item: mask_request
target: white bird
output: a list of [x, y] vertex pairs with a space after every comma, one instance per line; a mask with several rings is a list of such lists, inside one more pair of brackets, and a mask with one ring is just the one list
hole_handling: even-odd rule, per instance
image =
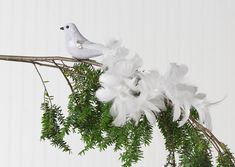
[[101, 44], [91, 42], [84, 37], [79, 31], [74, 23], [68, 23], [68, 24], [62, 27], [60, 27], [60, 29], [65, 31], [65, 42], [67, 51], [75, 58], [80, 59], [86, 59], [99, 56], [104, 54], [104, 52], [108, 50], [108, 48]]

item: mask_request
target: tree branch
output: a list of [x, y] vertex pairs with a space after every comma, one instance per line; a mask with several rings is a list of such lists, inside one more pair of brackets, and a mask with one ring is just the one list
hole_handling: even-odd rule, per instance
[[56, 56], [24, 56], [6, 55], [0, 55], [0, 60], [7, 61], [21, 62], [26, 63], [36, 64], [42, 66], [57, 68], [59, 67], [54, 65], [54, 61], [74, 62], [81, 62], [85, 63], [99, 67], [100, 67], [103, 65], [93, 60], [87, 59], [77, 59], [68, 57]]
[[[0, 60], [5, 61], [9, 61], [25, 63], [29, 63], [33, 64], [43, 84], [46, 93], [48, 93], [46, 86], [40, 73], [36, 65], [48, 67], [55, 68], [59, 69], [64, 76], [70, 87], [73, 94], [73, 89], [71, 84], [68, 79], [65, 75], [63, 69], [67, 68], [71, 68], [73, 67], [67, 66], [64, 62], [71, 63], [81, 62], [95, 66], [100, 67], [103, 65], [102, 64], [90, 59], [77, 59], [68, 57], [56, 56], [30, 56], [26, 56], [6, 55], [0, 55]], [[212, 144], [216, 150], [220, 153], [223, 151], [224, 152], [226, 151], [224, 147], [224, 144], [217, 139], [211, 131], [206, 128], [198, 122], [192, 117], [191, 116], [189, 121], [194, 127], [202, 132]], [[232, 160], [235, 165], [235, 158], [233, 157], [232, 156]], [[55, 62], [57, 61], [61, 61], [62, 63], [63, 64]], [[173, 163], [175, 164], [175, 159], [173, 159]], [[51, 106], [52, 104], [50, 100]]]
[[[208, 137], [211, 140], [209, 140], [215, 148], [219, 153], [226, 152], [226, 149], [224, 148], [224, 144], [218, 140], [212, 132], [208, 129], [195, 120], [191, 115], [189, 120], [196, 126], [194, 127], [201, 131], [204, 135]], [[233, 156], [232, 155], [232, 160], [235, 166], [235, 157]]]
[[74, 93], [73, 87], [72, 86], [69, 80], [65, 74], [62, 68], [54, 61], [53, 60], [54, 63], [59, 69], [63, 75], [65, 79], [66, 80], [68, 85], [69, 85], [70, 88], [72, 93]]
[[44, 81], [42, 76], [40, 72], [39, 71], [39, 70], [35, 64], [33, 64], [37, 72], [37, 73], [39, 76], [44, 88], [45, 93], [46, 93], [49, 98], [49, 101], [52, 108], [52, 101], [51, 101], [49, 93], [45, 84], [45, 81]]

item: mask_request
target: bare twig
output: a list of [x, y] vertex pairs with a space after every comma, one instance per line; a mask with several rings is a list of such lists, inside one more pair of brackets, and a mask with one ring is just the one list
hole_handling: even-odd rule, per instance
[[[61, 67], [59, 66], [58, 65], [55, 61], [53, 61], [54, 63], [58, 68], [61, 72], [67, 82], [67, 84], [68, 84], [70, 88], [72, 93], [74, 94], [74, 90], [71, 83], [69, 79], [66, 75]], [[79, 105], [77, 98], [75, 100], [78, 106], [78, 103]], [[62, 64], [66, 65], [63, 63], [63, 62], [62, 60]]]
[[[28, 56], [4, 55], [0, 55], [0, 60], [5, 61], [11, 61], [15, 62], [28, 63], [33, 64], [37, 71], [42, 81], [46, 92], [48, 92], [45, 85], [41, 75], [37, 67], [35, 66], [37, 65], [54, 68], [56, 68], [60, 70], [67, 82], [73, 94], [74, 92], [73, 88], [69, 80], [64, 73], [64, 69], [72, 68], [64, 63], [64, 62], [73, 63], [80, 62], [88, 64], [95, 66], [100, 67], [103, 65], [93, 60], [87, 59], [78, 59], [69, 57], [55, 56]], [[57, 63], [56, 61], [60, 61], [62, 63]]]
[[21, 62], [26, 63], [37, 64], [41, 66], [51, 67], [56, 68], [58, 68], [58, 66], [55, 66], [53, 61], [73, 62], [83, 62], [92, 65], [96, 66], [101, 67], [102, 64], [99, 63], [93, 60], [87, 59], [77, 59], [68, 57], [56, 56], [24, 56], [6, 55], [0, 55], [0, 60], [7, 61]]
[[[225, 143], [220, 142], [218, 138], [216, 138], [216, 136], [208, 129], [201, 124], [194, 118], [191, 116], [190, 115], [188, 122], [190, 124], [196, 129], [201, 132], [203, 133], [203, 134], [213, 146], [216, 150], [219, 153], [217, 154], [222, 154], [228, 151], [224, 144]], [[171, 101], [167, 98], [165, 98], [165, 103], [168, 105], [173, 106]], [[231, 160], [235, 166], [235, 158], [232, 154], [231, 156]]]
[[[225, 148], [223, 143], [218, 140], [211, 131], [202, 125], [198, 122], [191, 116], [190, 117], [190, 121], [194, 124], [196, 128], [200, 130], [203, 134], [209, 138], [211, 140], [209, 140], [215, 148], [219, 153], [225, 153], [227, 151], [226, 148]], [[235, 166], [235, 157], [233, 156], [232, 155], [232, 160]]]
[[49, 97], [49, 101], [51, 106], [52, 106], [52, 101], [51, 101], [49, 93], [45, 84], [45, 81], [44, 81], [42, 76], [40, 72], [39, 71], [39, 70], [35, 64], [33, 64], [39, 76], [44, 88], [45, 92], [45, 94], [46, 92]]
[[194, 124], [192, 120], [187, 121], [189, 122], [191, 126], [192, 126], [199, 131], [201, 131], [205, 136], [208, 140], [213, 146], [216, 150], [217, 152], [221, 153], [221, 151], [218, 145], [217, 146], [217, 142], [216, 144], [213, 140], [206, 132], [204, 133], [201, 128], [197, 127], [197, 125], [195, 125], [195, 122]]
[[53, 61], [55, 65], [56, 65], [63, 75], [65, 79], [66, 80], [68, 85], [69, 85], [70, 88], [72, 93], [74, 93], [74, 91], [71, 84], [69, 80], [65, 74], [62, 68], [54, 61]]
[[0, 60], [4, 60], [13, 61], [11, 60], [16, 61], [14, 60], [19, 61], [23, 61], [21, 60], [30, 61], [46, 61], [46, 62], [54, 60], [61, 60], [71, 62], [76, 62], [77, 60], [73, 58], [58, 56], [23, 56], [7, 55], [0, 55]]

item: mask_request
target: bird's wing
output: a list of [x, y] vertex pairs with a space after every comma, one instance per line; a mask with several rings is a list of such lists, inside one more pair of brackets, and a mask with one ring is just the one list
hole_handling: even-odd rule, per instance
[[70, 50], [70, 53], [73, 57], [81, 59], [86, 59], [99, 56], [103, 54], [103, 53], [98, 50], [90, 49], [86, 49], [82, 48], [84, 49], [74, 49]]
[[81, 42], [85, 42], [88, 41], [80, 32], [77, 28], [78, 27], [74, 27], [76, 28], [76, 32], [74, 38]]
[[82, 48], [87, 49], [101, 51], [102, 52], [107, 50], [108, 48], [101, 44], [94, 43], [88, 42], [86, 42], [82, 44]]

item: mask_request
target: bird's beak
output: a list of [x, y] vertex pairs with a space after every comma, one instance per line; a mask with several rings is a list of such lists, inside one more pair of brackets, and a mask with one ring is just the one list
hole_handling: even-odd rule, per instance
[[64, 30], [64, 27], [60, 27], [60, 30]]

